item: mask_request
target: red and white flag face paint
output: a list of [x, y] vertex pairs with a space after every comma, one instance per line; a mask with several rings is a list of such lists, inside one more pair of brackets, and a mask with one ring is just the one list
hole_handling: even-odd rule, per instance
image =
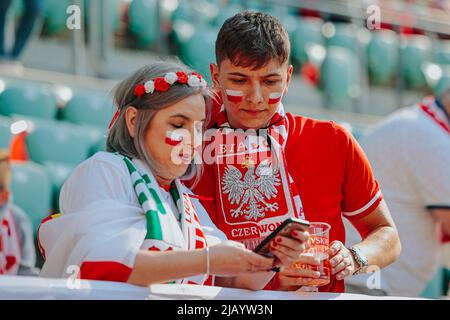
[[227, 96], [227, 100], [233, 103], [241, 103], [243, 100], [244, 94], [242, 91], [232, 90], [228, 90], [227, 88], [226, 92]]
[[267, 103], [271, 104], [275, 104], [280, 102], [282, 98], [282, 93], [280, 92], [273, 92], [275, 93], [270, 93], [269, 96], [269, 102]]
[[180, 144], [183, 140], [183, 135], [174, 131], [170, 132], [166, 132], [165, 142], [169, 145], [174, 146], [176, 146]]

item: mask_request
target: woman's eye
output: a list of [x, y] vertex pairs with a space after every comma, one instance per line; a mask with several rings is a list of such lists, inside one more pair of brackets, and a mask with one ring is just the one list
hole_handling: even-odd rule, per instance
[[183, 127], [183, 124], [171, 124], [174, 128], [179, 129]]

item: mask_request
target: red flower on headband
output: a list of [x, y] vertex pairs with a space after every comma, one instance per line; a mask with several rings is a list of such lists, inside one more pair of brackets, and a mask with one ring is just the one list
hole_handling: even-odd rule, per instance
[[145, 94], [145, 86], [142, 84], [140, 84], [136, 86], [134, 90], [134, 94], [139, 97]]
[[164, 78], [160, 77], [155, 79], [154, 78], [154, 82], [155, 90], [162, 92], [166, 92], [170, 87], [171, 86]]
[[188, 81], [188, 77], [186, 73], [181, 71], [179, 72], [176, 73], [176, 74], [178, 77], [178, 82], [181, 84], [186, 84]]

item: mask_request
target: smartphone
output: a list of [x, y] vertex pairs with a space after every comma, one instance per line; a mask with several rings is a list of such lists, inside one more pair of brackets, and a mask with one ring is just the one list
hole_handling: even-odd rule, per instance
[[260, 254], [264, 256], [271, 257], [273, 256], [269, 249], [270, 243], [275, 237], [279, 235], [287, 237], [291, 237], [291, 232], [294, 230], [307, 231], [310, 225], [309, 221], [304, 220], [295, 218], [288, 218], [261, 242], [254, 250], [254, 252]]

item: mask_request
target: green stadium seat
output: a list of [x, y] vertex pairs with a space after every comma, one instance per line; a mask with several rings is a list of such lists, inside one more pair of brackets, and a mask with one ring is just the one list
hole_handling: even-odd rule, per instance
[[345, 111], [352, 111], [354, 100], [360, 96], [360, 82], [359, 65], [354, 62], [357, 61], [356, 55], [352, 52], [345, 48], [339, 47], [329, 47], [328, 50], [327, 55], [321, 67], [320, 87], [325, 93], [327, 95], [332, 106]]
[[424, 63], [432, 61], [432, 41], [428, 37], [420, 35], [413, 35], [403, 39], [400, 52], [402, 61], [402, 68], [401, 73], [404, 78], [406, 83], [409, 88], [418, 89], [425, 87], [426, 81], [422, 68]]
[[98, 92], [83, 90], [79, 90], [74, 92], [73, 96], [64, 107], [61, 114], [62, 119], [77, 124], [85, 124], [97, 126], [106, 130], [114, 114], [113, 102], [108, 98], [106, 94]]
[[40, 164], [50, 161], [71, 164], [77, 164], [83, 161], [90, 155], [91, 149], [94, 144], [94, 140], [91, 133], [79, 126], [68, 123], [53, 121], [41, 121], [35, 120], [32, 121], [34, 128], [28, 135], [26, 141], [30, 159]]
[[376, 31], [372, 32], [372, 36], [367, 48], [367, 63], [370, 79], [377, 84], [387, 84], [393, 77], [395, 75], [398, 63], [398, 36], [394, 31], [386, 30]]
[[193, 34], [191, 38], [187, 40], [184, 46], [184, 53], [182, 57], [185, 63], [192, 68], [201, 74], [207, 81], [211, 82], [210, 69], [210, 63], [216, 62], [215, 55], [215, 42], [217, 35], [216, 31], [212, 29], [204, 27], [204, 28], [199, 29]]
[[66, 28], [66, 23], [68, 15], [67, 14], [67, 9], [73, 2], [69, 0], [44, 0], [44, 11], [43, 15], [44, 19], [44, 32], [49, 35], [53, 35], [60, 32]]
[[196, 25], [204, 25], [213, 24], [213, 23], [219, 14], [219, 5], [210, 2], [205, 0], [196, 0], [195, 2], [185, 1], [179, 1], [178, 6], [171, 16], [172, 23], [173, 22], [182, 20], [193, 23]]
[[46, 161], [43, 165], [46, 172], [50, 180], [52, 187], [52, 206], [56, 212], [60, 212], [59, 203], [59, 199], [60, 191], [64, 183], [70, 175], [74, 169], [75, 165], [63, 163], [54, 162], [50, 161]]
[[213, 20], [212, 25], [217, 28], [220, 28], [227, 19], [233, 16], [239, 12], [243, 10], [243, 9], [240, 5], [236, 4], [232, 4], [221, 8], [221, 9], [215, 19]]
[[0, 149], [9, 149], [12, 136], [10, 129], [10, 123], [11, 125], [10, 119], [6, 117], [0, 116]]
[[435, 55], [436, 63], [441, 64], [450, 64], [450, 40], [441, 40], [436, 47], [436, 51]]
[[291, 37], [292, 41], [292, 57], [298, 64], [302, 65], [309, 60], [309, 56], [307, 50], [308, 45], [313, 44], [317, 44], [323, 46], [325, 45], [325, 40], [322, 34], [321, 29], [323, 22], [321, 19], [312, 18], [310, 19], [302, 19], [298, 21], [296, 28]]
[[57, 108], [55, 99], [49, 87], [43, 85], [31, 84], [33, 83], [26, 84], [12, 83], [7, 85], [4, 91], [0, 93], [0, 114], [8, 116], [15, 114], [19, 114], [33, 117], [44, 118], [55, 118], [57, 113]]
[[435, 96], [439, 96], [446, 90], [450, 88], [450, 66], [443, 66], [442, 71], [443, 69], [443, 73], [441, 77], [434, 88], [433, 89], [434, 94]]
[[129, 23], [129, 30], [137, 37], [139, 45], [140, 46], [145, 48], [150, 47], [155, 44], [158, 39], [160, 33], [159, 20], [157, 13], [157, 0], [133, 0], [130, 4], [128, 13]]
[[32, 162], [12, 162], [12, 172], [13, 174], [11, 188], [14, 199], [14, 203], [23, 209], [28, 215], [32, 221], [34, 232], [36, 233], [38, 227], [42, 219], [43, 219], [50, 214], [52, 197], [52, 187], [51, 182], [45, 170], [42, 166]]
[[327, 22], [323, 27], [323, 32], [327, 42], [327, 46], [336, 46], [346, 48], [353, 52], [357, 52], [358, 41], [356, 36], [359, 30], [355, 25], [348, 23], [335, 23]]
[[447, 273], [449, 271], [445, 268], [440, 268], [433, 276], [432, 280], [428, 283], [424, 291], [420, 295], [420, 297], [430, 299], [440, 299], [444, 296], [446, 296], [449, 284], [448, 280], [449, 281]]

